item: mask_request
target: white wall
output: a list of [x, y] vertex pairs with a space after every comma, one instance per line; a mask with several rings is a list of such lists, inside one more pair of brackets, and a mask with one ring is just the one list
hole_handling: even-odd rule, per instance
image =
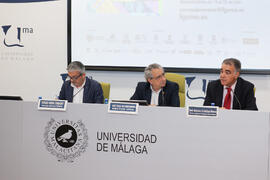
[[[67, 28], [66, 11], [67, 3], [63, 0], [58, 1], [29, 3], [0, 3], [0, 73], [1, 77], [0, 94], [3, 95], [18, 95], [22, 96], [24, 100], [36, 100], [38, 96], [51, 97], [57, 92], [56, 90], [62, 82], [58, 75], [64, 71], [67, 64], [67, 39], [66, 26]], [[27, 28], [29, 32], [21, 32], [21, 42], [17, 38], [17, 28]], [[20, 44], [25, 47], [6, 47], [3, 42], [5, 39], [8, 44]], [[5, 36], [2, 26], [5, 26], [12, 25]]]

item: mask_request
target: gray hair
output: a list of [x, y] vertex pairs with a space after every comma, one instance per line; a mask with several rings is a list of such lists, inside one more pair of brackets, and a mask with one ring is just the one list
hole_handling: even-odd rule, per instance
[[164, 73], [164, 68], [160, 65], [156, 63], [152, 63], [154, 64], [147, 65], [149, 66], [145, 68], [144, 73], [145, 73], [144, 76], [146, 80], [147, 81], [150, 77], [150, 79], [153, 78], [152, 74], [151, 70], [152, 72], [152, 69], [162, 69]]
[[85, 74], [85, 67], [81, 62], [77, 61], [74, 61], [72, 62], [68, 65], [67, 70], [68, 72], [77, 71], [78, 71], [83, 74], [84, 72]]
[[241, 68], [241, 63], [238, 59], [232, 58], [228, 58], [222, 61], [224, 62], [222, 64], [230, 65], [235, 67], [236, 72], [239, 72], [240, 74]]

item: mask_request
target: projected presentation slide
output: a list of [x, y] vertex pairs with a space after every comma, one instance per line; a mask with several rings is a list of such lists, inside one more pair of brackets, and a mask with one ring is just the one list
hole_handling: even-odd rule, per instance
[[270, 69], [270, 22], [267, 17], [270, 17], [270, 0], [261, 0], [257, 1], [253, 0], [75, 0], [71, 2], [71, 48], [72, 60], [78, 60], [89, 66], [119, 66], [142, 67], [154, 62], [159, 63], [164, 67], [183, 68], [219, 68], [223, 59], [231, 57], [239, 59], [242, 63], [242, 69], [251, 69], [266, 70]]

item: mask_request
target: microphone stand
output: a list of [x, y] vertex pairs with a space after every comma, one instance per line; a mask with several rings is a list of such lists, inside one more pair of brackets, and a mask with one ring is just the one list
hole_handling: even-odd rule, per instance
[[233, 94], [234, 99], [235, 98], [239, 105], [241, 111], [241, 108], [242, 110], [241, 104], [238, 98], [234, 92], [235, 91], [231, 90]]

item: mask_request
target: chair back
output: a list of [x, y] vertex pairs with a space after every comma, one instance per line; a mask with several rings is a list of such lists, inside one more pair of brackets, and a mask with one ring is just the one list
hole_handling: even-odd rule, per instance
[[100, 82], [103, 92], [104, 100], [105, 102], [105, 99], [109, 99], [110, 93], [110, 83]]
[[167, 80], [177, 83], [179, 87], [179, 95], [180, 103], [180, 107], [185, 107], [185, 83], [186, 85], [185, 80], [185, 76], [179, 74], [173, 73], [165, 73], [165, 76]]

